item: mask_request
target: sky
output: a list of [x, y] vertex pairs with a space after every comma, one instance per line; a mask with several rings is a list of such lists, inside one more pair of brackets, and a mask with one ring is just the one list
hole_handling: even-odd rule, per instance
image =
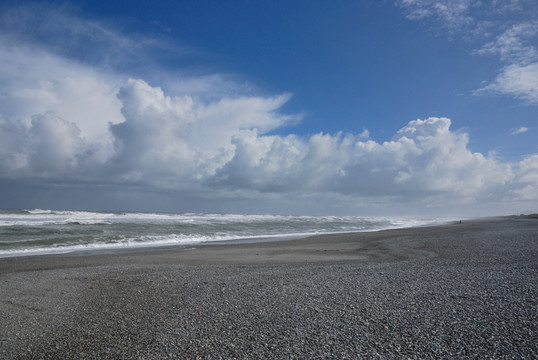
[[0, 208], [36, 208], [93, 210], [389, 216], [482, 216], [538, 212], [538, 3], [534, 0], [480, 0], [204, 1], [7, 1], [0, 6]]

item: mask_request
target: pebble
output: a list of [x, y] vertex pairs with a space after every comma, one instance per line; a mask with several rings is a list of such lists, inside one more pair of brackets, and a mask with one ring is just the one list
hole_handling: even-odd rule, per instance
[[[48, 321], [44, 336], [27, 337], [27, 344], [1, 337], [2, 345], [11, 344], [0, 357], [31, 359], [81, 358], [86, 359], [163, 359], [174, 358], [197, 359], [348, 359], [501, 358], [538, 359], [538, 283], [538, 241], [536, 229], [517, 232], [518, 236], [510, 236], [510, 231], [500, 226], [480, 233], [481, 238], [444, 236], [428, 239], [423, 248], [436, 252], [436, 256], [419, 257], [396, 261], [293, 264], [225, 265], [155, 265], [112, 266], [70, 270], [66, 282], [71, 283], [72, 310], [66, 314], [45, 312], [33, 315], [41, 328]], [[0, 334], [6, 334], [6, 329], [0, 325]]]

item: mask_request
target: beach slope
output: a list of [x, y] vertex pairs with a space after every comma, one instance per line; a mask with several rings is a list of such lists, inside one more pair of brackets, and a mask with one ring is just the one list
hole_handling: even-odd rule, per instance
[[0, 359], [89, 359], [240, 358], [336, 358], [538, 358], [538, 219], [500, 218], [419, 228], [333, 235], [286, 241], [249, 244], [207, 245], [191, 248], [159, 248], [125, 252], [89, 254], [85, 253], [0, 259]]

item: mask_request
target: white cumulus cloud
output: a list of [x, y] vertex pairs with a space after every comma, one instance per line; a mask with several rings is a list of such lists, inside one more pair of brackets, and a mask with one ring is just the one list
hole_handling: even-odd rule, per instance
[[15, 122], [19, 121], [29, 126], [34, 116], [52, 112], [58, 117], [67, 121], [74, 121], [81, 132], [81, 137], [88, 139], [91, 143], [100, 143], [100, 157], [104, 160], [110, 155], [112, 142], [108, 129], [109, 124], [124, 121], [120, 112], [121, 104], [115, 95], [118, 87], [123, 80], [79, 63], [53, 54], [36, 47], [23, 44], [15, 45], [11, 44], [0, 36], [0, 104], [1, 114], [7, 120]]
[[10, 121], [0, 116], [0, 141], [3, 145], [0, 149], [0, 154], [3, 159], [0, 163], [0, 171], [5, 177], [32, 176], [57, 179], [71, 176], [71, 171], [78, 171], [79, 162], [88, 149], [85, 141], [80, 135], [80, 130], [76, 124], [62, 119], [52, 112], [47, 112], [42, 115], [34, 115], [27, 127], [20, 122]]
[[[339, 193], [367, 197], [375, 196], [417, 200], [443, 196], [469, 201], [490, 195], [509, 185], [515, 176], [511, 166], [468, 149], [468, 134], [450, 130], [451, 122], [448, 118], [433, 118], [413, 120], [397, 132], [390, 141], [380, 142], [365, 138], [365, 134], [315, 134], [309, 137], [266, 135], [272, 130], [297, 119], [293, 116], [280, 114], [279, 109], [290, 96], [286, 95], [271, 97], [242, 96], [206, 102], [190, 96], [168, 96], [161, 88], [151, 86], [141, 79], [130, 79], [113, 94], [120, 104], [121, 122], [110, 123], [107, 130], [113, 145], [111, 149], [97, 138], [85, 137], [77, 122], [100, 113], [90, 111], [80, 118], [76, 116], [66, 119], [51, 111], [29, 115], [31, 120], [1, 118], [0, 129], [1, 175], [5, 177], [40, 177], [61, 182], [65, 177], [92, 183], [118, 183], [180, 191], [205, 188], [214, 191], [232, 191], [281, 194], [302, 192], [309, 193]], [[103, 151], [102, 146], [112, 153], [104, 159], [95, 156]]]
[[151, 179], [181, 183], [204, 179], [214, 174], [215, 170], [231, 157], [234, 149], [232, 139], [243, 132], [254, 131], [267, 132], [295, 119], [293, 116], [279, 114], [277, 110], [290, 96], [224, 98], [211, 102], [205, 102], [190, 96], [171, 97], [164, 94], [160, 87], [152, 87], [142, 80], [131, 79], [118, 91], [118, 98], [122, 104], [121, 111], [125, 119], [122, 123], [111, 125], [110, 130], [114, 137], [115, 155], [113, 159], [115, 172], [123, 173], [125, 179], [133, 178], [139, 181]]
[[[243, 87], [234, 78], [216, 74], [210, 74], [168, 77], [166, 72], [148, 79], [114, 70], [100, 63], [92, 64], [22, 39], [0, 37], [0, 180], [27, 182], [38, 181], [60, 189], [65, 183], [84, 184], [84, 190], [94, 194], [114, 194], [142, 202], [144, 192], [158, 192], [189, 198], [192, 202], [244, 198], [256, 203], [260, 199], [287, 205], [302, 199], [311, 204], [317, 199], [358, 202], [367, 198], [368, 204], [379, 204], [390, 199], [391, 204], [437, 204], [506, 199], [521, 201], [537, 199], [536, 156], [529, 156], [518, 164], [508, 164], [494, 157], [471, 151], [469, 147], [469, 134], [451, 128], [453, 122], [449, 118], [402, 119], [402, 128], [388, 141], [373, 140], [369, 132], [302, 135], [273, 135], [275, 130], [301, 121], [301, 114], [285, 114], [281, 108], [291, 98], [291, 94], [259, 95], [247, 84]], [[510, 69], [510, 80], [492, 83], [487, 91], [510, 92], [533, 102], [532, 81], [527, 83], [533, 62]], [[117, 42], [125, 53], [115, 53], [114, 65], [124, 63], [122, 57], [132, 55], [131, 42], [99, 24], [84, 24], [76, 30], [87, 35], [94, 31], [99, 41], [92, 43], [94, 47], [106, 40], [104, 34], [111, 34], [112, 41], [104, 49]], [[448, 19], [465, 14], [467, 3], [409, 1], [404, 4], [427, 4], [428, 13], [414, 14], [415, 18], [435, 13]], [[51, 27], [54, 35], [77, 26], [72, 19], [62, 26]], [[496, 53], [496, 45], [491, 45], [487, 51]], [[137, 189], [127, 196], [125, 188]], [[167, 78], [164, 85], [154, 80]]]
[[398, 196], [427, 196], [438, 193], [446, 193], [454, 196], [473, 197], [504, 185], [513, 178], [511, 167], [477, 153], [473, 153], [467, 148], [468, 136], [450, 131], [450, 120], [446, 118], [431, 118], [412, 121], [395, 135], [391, 141], [380, 143], [370, 140], [363, 142], [359, 136], [348, 134], [316, 134], [304, 142], [295, 137], [259, 136], [254, 132], [243, 133], [232, 139], [235, 146], [234, 157], [217, 171], [216, 177], [210, 180], [220, 185], [267, 191], [296, 191], [300, 190], [338, 192], [363, 195]]
[[538, 200], [538, 155], [535, 154], [527, 157], [518, 164], [517, 171], [518, 174], [516, 184], [512, 192], [515, 195], [516, 199], [528, 201], [531, 200]]

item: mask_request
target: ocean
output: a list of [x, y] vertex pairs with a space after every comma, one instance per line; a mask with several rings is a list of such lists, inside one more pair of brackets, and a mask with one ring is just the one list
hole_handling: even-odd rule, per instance
[[81, 211], [35, 210], [0, 210], [0, 257], [7, 257], [44, 254], [67, 253], [76, 251], [125, 249], [160, 246], [189, 246], [227, 241], [267, 241], [305, 237], [314, 235], [349, 232], [374, 231], [396, 228], [412, 227], [445, 223], [452, 220], [444, 218], [407, 218], [385, 217], [335, 216], [304, 216], [258, 215], [177, 213], [103, 212]]

